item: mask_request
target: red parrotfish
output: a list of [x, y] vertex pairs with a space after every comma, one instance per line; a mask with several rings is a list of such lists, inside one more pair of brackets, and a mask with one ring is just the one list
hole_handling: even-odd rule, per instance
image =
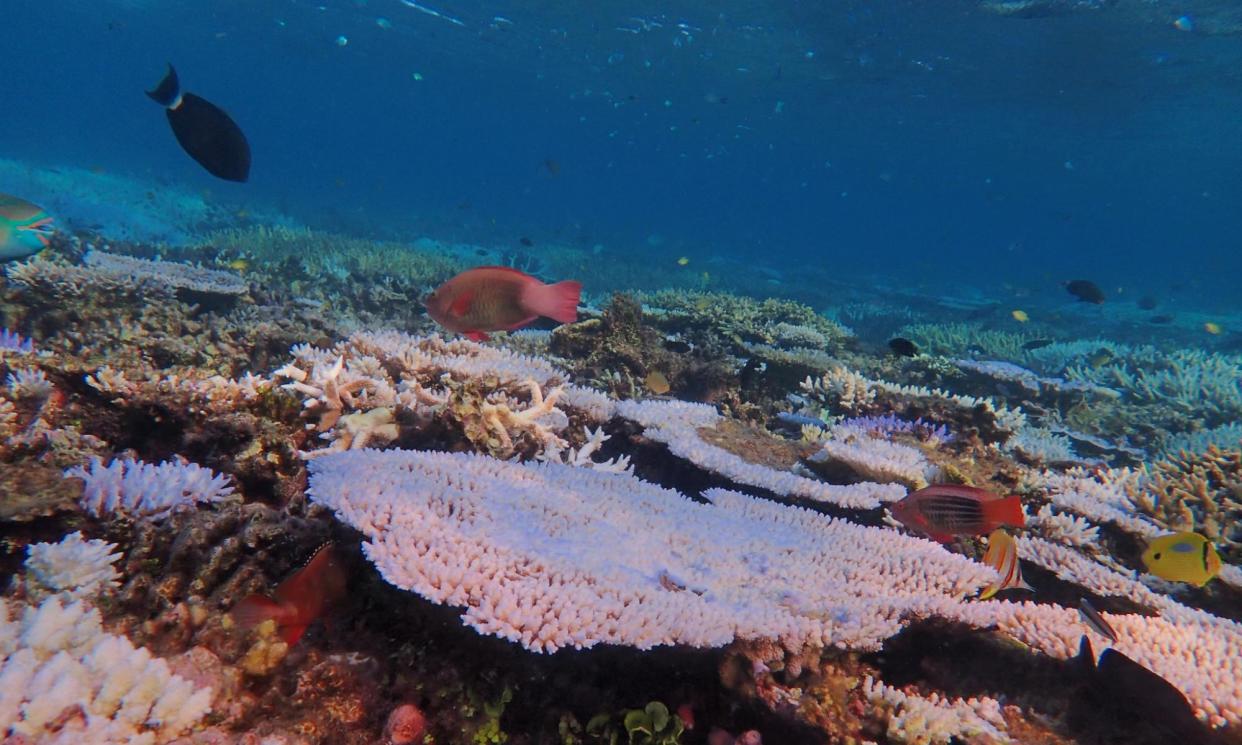
[[330, 544], [326, 544], [317, 551], [307, 564], [278, 585], [274, 593], [275, 599], [256, 594], [244, 598], [230, 611], [234, 622], [242, 628], [250, 628], [271, 619], [276, 622], [282, 639], [289, 645], [296, 643], [312, 623], [345, 594], [347, 577], [344, 569]]
[[478, 267], [461, 273], [445, 282], [424, 300], [428, 313], [441, 326], [477, 341], [487, 340], [487, 332], [520, 329], [540, 317], [547, 317], [562, 323], [576, 322], [581, 285], [578, 281], [564, 281], [548, 285], [532, 276], [508, 267]]
[[951, 542], [955, 536], [987, 534], [1001, 526], [1024, 527], [1025, 516], [1019, 496], [1002, 497], [979, 488], [961, 485], [940, 484], [924, 488], [910, 494], [904, 499], [889, 508], [893, 516], [909, 528], [922, 533], [941, 543]]

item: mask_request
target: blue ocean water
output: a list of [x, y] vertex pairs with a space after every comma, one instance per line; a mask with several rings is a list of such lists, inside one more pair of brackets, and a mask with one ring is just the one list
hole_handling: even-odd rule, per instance
[[[371, 0], [180, 2], [124, 0], [33, 2], [6, 2], [0, 157], [49, 165], [77, 165], [200, 190], [216, 199], [279, 209], [315, 226], [367, 235], [512, 242], [516, 236], [646, 255], [726, 256], [787, 270], [807, 265], [941, 291], [1014, 282], [1051, 294], [1060, 280], [1081, 275], [1134, 294], [1154, 292], [1221, 309], [1236, 308], [1242, 165], [1242, 45], [1226, 4], [1202, 2], [1034, 2], [1030, 12], [1006, 15], [973, 1], [769, 2], [494, 2]], [[163, 74], [165, 61], [176, 64], [185, 87], [226, 108], [243, 127], [255, 152], [252, 180], [242, 186], [214, 180], [180, 152], [159, 109], [142, 94]]]

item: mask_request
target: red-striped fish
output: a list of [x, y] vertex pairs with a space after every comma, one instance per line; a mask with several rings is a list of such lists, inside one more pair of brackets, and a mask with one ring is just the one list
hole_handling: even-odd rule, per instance
[[1022, 576], [1016, 542], [1012, 536], [1002, 529], [996, 529], [989, 535], [987, 549], [983, 558], [983, 563], [996, 570], [1000, 577], [998, 581], [991, 584], [982, 591], [979, 598], [985, 600], [1004, 590], [1011, 589], [1022, 589], [1034, 592], [1034, 588], [1025, 582]]
[[274, 593], [275, 599], [256, 594], [244, 598], [230, 611], [234, 622], [242, 628], [250, 628], [270, 619], [276, 621], [282, 638], [289, 645], [296, 643], [306, 631], [309, 625], [319, 618], [329, 607], [345, 595], [347, 577], [344, 569], [335, 555], [331, 543], [320, 548], [306, 565], [278, 585]]
[[904, 499], [889, 508], [893, 516], [909, 528], [924, 534], [941, 543], [948, 543], [956, 536], [983, 535], [1003, 526], [1024, 527], [1025, 516], [1019, 496], [1001, 497], [983, 489], [961, 485], [940, 484], [924, 488], [910, 494]]

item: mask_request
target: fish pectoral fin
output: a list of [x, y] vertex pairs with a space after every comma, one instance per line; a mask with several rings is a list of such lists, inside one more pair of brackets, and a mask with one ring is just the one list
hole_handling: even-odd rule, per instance
[[282, 626], [280, 630], [280, 635], [282, 639], [287, 645], [291, 646], [297, 643], [307, 630], [308, 624], [289, 624], [291, 625]]
[[468, 332], [465, 332], [464, 336], [471, 341], [480, 342], [489, 340], [488, 334], [480, 331], [472, 331]]
[[455, 317], [462, 317], [468, 313], [474, 298], [474, 292], [465, 292], [455, 298], [449, 307], [449, 314]]

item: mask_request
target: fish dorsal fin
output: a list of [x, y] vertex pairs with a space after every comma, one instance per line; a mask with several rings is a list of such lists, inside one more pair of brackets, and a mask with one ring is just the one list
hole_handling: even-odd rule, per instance
[[475, 292], [471, 290], [463, 293], [456, 297], [450, 305], [449, 310], [450, 315], [457, 317], [465, 316], [469, 311], [475, 296]]

